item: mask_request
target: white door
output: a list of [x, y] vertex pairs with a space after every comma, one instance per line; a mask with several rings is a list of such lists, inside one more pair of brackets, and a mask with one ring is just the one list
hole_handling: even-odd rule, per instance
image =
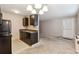
[[69, 18], [67, 19], [63, 19], [63, 37], [70, 38], [74, 38], [75, 32], [75, 18]]

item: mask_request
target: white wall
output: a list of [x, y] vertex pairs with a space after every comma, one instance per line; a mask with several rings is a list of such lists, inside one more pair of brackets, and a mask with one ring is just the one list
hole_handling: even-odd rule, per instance
[[77, 4], [48, 4], [48, 12], [47, 12], [44, 14], [40, 16], [42, 20], [47, 20], [57, 18], [68, 16], [71, 16], [76, 15], [79, 5]]
[[[61, 37], [62, 36], [63, 38], [63, 33], [67, 35], [70, 35], [71, 37], [72, 32], [67, 32], [71, 34], [64, 33], [64, 31], [63, 20], [75, 20], [75, 17], [66, 17], [68, 18], [64, 17], [66, 18], [62, 18], [50, 20], [45, 20], [41, 21], [41, 26], [40, 24], [41, 31], [40, 29], [42, 36], [50, 37], [57, 36], [55, 37], [60, 36]], [[73, 28], [74, 31], [74, 35], [75, 33], [75, 26], [74, 29]], [[70, 31], [72, 31], [71, 28]]]
[[40, 30], [42, 35], [47, 36], [62, 36], [62, 20], [58, 19], [54, 19], [56, 20], [45, 20], [40, 22], [40, 28], [41, 26]]
[[11, 20], [12, 26], [12, 30], [11, 28], [12, 32], [12, 39], [19, 39], [19, 29], [23, 29], [24, 27], [22, 25], [22, 20], [23, 16], [10, 13], [2, 12], [3, 14], [3, 19], [10, 20]]

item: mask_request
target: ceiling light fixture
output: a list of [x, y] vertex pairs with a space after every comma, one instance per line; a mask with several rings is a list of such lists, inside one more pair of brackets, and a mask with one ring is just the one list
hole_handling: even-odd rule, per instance
[[35, 5], [35, 9], [40, 9], [42, 6], [42, 4], [35, 4], [34, 7]]
[[12, 9], [13, 12], [17, 14], [21, 12], [20, 11]]
[[31, 11], [32, 14], [45, 14], [43, 13], [48, 11], [47, 5], [37, 4], [34, 5], [28, 5], [26, 9], [28, 10], [26, 11]]

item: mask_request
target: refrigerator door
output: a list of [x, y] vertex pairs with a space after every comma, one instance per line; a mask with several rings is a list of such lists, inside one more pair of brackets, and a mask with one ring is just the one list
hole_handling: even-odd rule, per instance
[[9, 20], [2, 20], [2, 24], [0, 26], [0, 33], [5, 32], [11, 33], [11, 21]]

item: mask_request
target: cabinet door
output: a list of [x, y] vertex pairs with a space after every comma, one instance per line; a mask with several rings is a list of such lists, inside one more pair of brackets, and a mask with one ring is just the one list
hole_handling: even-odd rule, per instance
[[34, 25], [35, 17], [36, 16], [32, 15], [30, 17], [30, 25]]
[[38, 42], [38, 33], [36, 31], [35, 33], [31, 33], [31, 37], [30, 37], [32, 44], [34, 44]]
[[11, 37], [0, 37], [0, 54], [10, 54], [11, 52]]
[[0, 24], [2, 24], [2, 13], [0, 13]]
[[32, 25], [37, 26], [38, 24], [38, 14], [33, 14], [35, 15], [31, 15], [30, 18], [30, 25]]
[[23, 21], [23, 26], [28, 26], [28, 18], [24, 18]]

